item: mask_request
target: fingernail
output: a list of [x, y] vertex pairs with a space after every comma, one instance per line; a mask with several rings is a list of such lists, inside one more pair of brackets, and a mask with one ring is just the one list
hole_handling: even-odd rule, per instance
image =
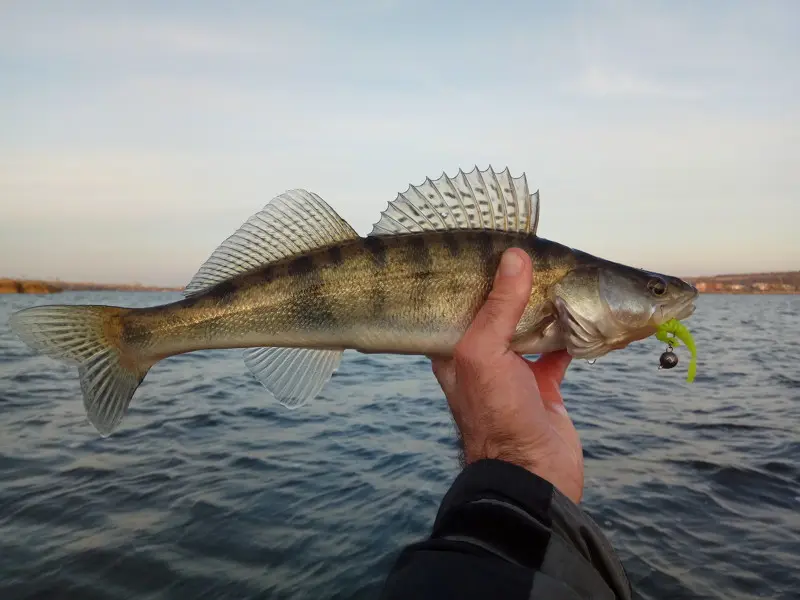
[[516, 252], [512, 252], [506, 251], [501, 259], [499, 270], [500, 275], [504, 277], [513, 277], [518, 275], [521, 271], [523, 262]]

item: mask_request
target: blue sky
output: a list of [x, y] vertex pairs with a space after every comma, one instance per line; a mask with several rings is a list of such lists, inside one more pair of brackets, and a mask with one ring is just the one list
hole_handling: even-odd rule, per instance
[[184, 285], [217, 245], [271, 198], [289, 188], [303, 187], [318, 193], [364, 235], [389, 201], [413, 182], [478, 165], [524, 171], [543, 199], [539, 234], [613, 260], [677, 275], [800, 268], [800, 3], [715, 1], [475, 2], [376, 0], [303, 0], [260, 2], [73, 2], [19, 1], [0, 3], [0, 275]]

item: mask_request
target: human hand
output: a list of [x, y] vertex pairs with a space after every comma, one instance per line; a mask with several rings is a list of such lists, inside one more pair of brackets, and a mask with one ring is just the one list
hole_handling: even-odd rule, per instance
[[462, 439], [466, 464], [485, 458], [495, 458], [516, 464], [547, 480], [577, 504], [582, 497], [584, 477], [582, 450], [578, 434], [564, 406], [559, 386], [572, 359], [565, 350], [543, 355], [536, 361], [528, 361], [508, 348], [530, 294], [533, 277], [531, 259], [522, 250], [511, 248], [504, 253], [488, 298], [455, 348], [453, 358], [432, 358], [433, 371], [444, 392]]

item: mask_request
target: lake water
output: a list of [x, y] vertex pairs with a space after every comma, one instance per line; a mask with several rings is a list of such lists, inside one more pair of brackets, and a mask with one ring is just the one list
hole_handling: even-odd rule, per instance
[[[209, 351], [167, 359], [153, 368], [134, 397], [129, 414], [113, 437], [102, 439], [85, 419], [75, 369], [32, 353], [8, 331], [9, 313], [34, 304], [58, 302], [146, 306], [177, 298], [175, 294], [68, 293], [52, 297], [0, 295], [0, 599], [41, 598], [111, 599], [374, 598], [400, 548], [428, 533], [441, 498], [458, 472], [456, 440], [445, 400], [424, 358], [346, 354], [340, 369], [315, 402], [291, 413], [272, 400], [246, 370], [239, 351]], [[800, 296], [703, 296], [689, 322], [701, 354], [696, 382], [685, 383], [686, 353], [678, 349], [682, 364], [670, 372], [656, 369], [663, 346], [652, 338], [590, 364], [574, 361], [564, 386], [566, 402], [582, 438], [586, 459], [585, 509], [599, 522], [622, 558], [637, 593], [642, 598], [796, 599], [800, 592]]]

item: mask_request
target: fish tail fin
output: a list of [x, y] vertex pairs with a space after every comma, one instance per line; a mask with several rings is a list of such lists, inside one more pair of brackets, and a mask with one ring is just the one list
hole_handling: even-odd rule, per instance
[[105, 437], [111, 434], [121, 421], [136, 390], [150, 368], [151, 362], [144, 363], [137, 352], [122, 341], [123, 328], [122, 315], [131, 309], [108, 306], [52, 305], [25, 309], [13, 314], [8, 322], [11, 330], [32, 349], [56, 359], [78, 366], [84, 404], [88, 418], [95, 428]]

